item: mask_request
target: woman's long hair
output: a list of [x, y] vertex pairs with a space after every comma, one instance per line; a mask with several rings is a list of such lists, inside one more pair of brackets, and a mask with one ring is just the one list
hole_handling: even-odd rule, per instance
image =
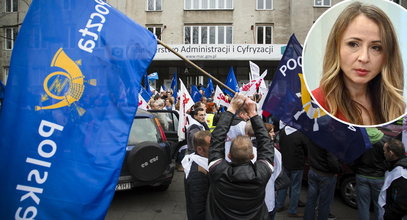
[[403, 71], [403, 65], [396, 35], [391, 21], [383, 11], [375, 6], [362, 4], [358, 1], [349, 5], [338, 17], [329, 35], [326, 48], [323, 66], [323, 72], [320, 84], [322, 91], [325, 96], [328, 107], [331, 114], [336, 115], [339, 111], [346, 117], [349, 122], [356, 124], [363, 124], [362, 115], [362, 109], [366, 109], [362, 105], [351, 99], [350, 94], [344, 83], [344, 74], [340, 67], [340, 44], [344, 31], [352, 20], [361, 14], [374, 21], [379, 27], [384, 56], [384, 63], [380, 74], [379, 74], [368, 83], [368, 94], [370, 98], [373, 109], [373, 115], [369, 115], [372, 123], [377, 124], [388, 122], [399, 117], [405, 113], [405, 103], [403, 97], [404, 78]]

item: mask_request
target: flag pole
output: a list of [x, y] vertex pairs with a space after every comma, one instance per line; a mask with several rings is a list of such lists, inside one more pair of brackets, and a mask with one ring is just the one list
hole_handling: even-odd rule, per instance
[[226, 85], [210, 74], [188, 59], [180, 54], [174, 50], [169, 46], [163, 42], [161, 40], [157, 39], [158, 43], [160, 44], [169, 50], [177, 56], [186, 62], [191, 65], [203, 74], [207, 76], [212, 79], [220, 85], [228, 90], [233, 93], [237, 93], [236, 92]]

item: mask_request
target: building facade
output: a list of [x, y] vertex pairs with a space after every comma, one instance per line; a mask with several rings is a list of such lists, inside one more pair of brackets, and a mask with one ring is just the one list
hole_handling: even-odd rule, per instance
[[[261, 72], [268, 70], [267, 80], [271, 79], [284, 50], [284, 46], [293, 33], [303, 45], [309, 30], [318, 17], [329, 8], [342, 0], [233, 0], [105, 0], [110, 4], [128, 16], [154, 33], [161, 40], [172, 47], [208, 72], [215, 75], [221, 82], [225, 80], [230, 68], [233, 67], [238, 81], [242, 83], [248, 81], [249, 65], [249, 60], [259, 65]], [[0, 0], [0, 79], [3, 83], [7, 81], [10, 59], [14, 41], [31, 1], [27, 0]], [[147, 73], [159, 72], [159, 79], [155, 84], [168, 86], [174, 73], [181, 77], [186, 84], [206, 84], [206, 79], [193, 68], [161, 46], [159, 46], [157, 53]], [[67, 7], [72, 7], [73, 0], [63, 0], [63, 4]], [[393, 0], [406, 8], [407, 0]]]
[[[325, 11], [341, 0], [252, 0], [248, 1], [234, 0], [180, 0], [176, 1], [154, 0], [108, 0], [108, 2], [137, 22], [144, 25], [157, 35], [159, 39], [173, 47], [177, 48], [179, 52], [208, 72], [215, 75], [221, 82], [225, 80], [231, 66], [232, 67], [240, 84], [249, 80], [249, 60], [259, 65], [261, 72], [268, 70], [267, 80], [271, 79], [274, 72], [282, 55], [284, 46], [288, 42], [290, 35], [295, 34], [299, 41], [303, 43], [310, 28], [317, 18]], [[160, 78], [157, 83], [168, 85], [175, 71], [182, 78], [187, 85], [194, 84], [206, 84], [206, 79], [193, 68], [173, 55], [169, 56], [169, 52], [163, 49], [158, 51], [156, 56], [150, 67], [148, 72], [159, 72]], [[214, 47], [219, 50], [214, 53], [210, 53]]]

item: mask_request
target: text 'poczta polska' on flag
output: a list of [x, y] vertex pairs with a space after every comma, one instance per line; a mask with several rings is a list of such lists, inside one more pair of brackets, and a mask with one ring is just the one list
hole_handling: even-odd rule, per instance
[[153, 34], [118, 11], [102, 0], [72, 0], [69, 8], [62, 0], [52, 1], [34, 0], [26, 16], [15, 44], [11, 61], [9, 78], [0, 119], [0, 132], [3, 136], [0, 140], [0, 165], [3, 169], [3, 177], [0, 183], [0, 217], [6, 219], [104, 219], [114, 193], [124, 156], [129, 132], [138, 104], [138, 96], [142, 77], [156, 52], [157, 42]]
[[286, 49], [274, 76], [262, 109], [268, 112], [288, 125], [299, 130], [312, 140], [312, 142], [332, 153], [344, 162], [351, 162], [357, 158], [371, 146], [365, 129], [363, 128], [349, 126], [335, 120], [328, 115], [312, 100], [311, 96], [306, 87], [302, 71], [302, 47], [295, 37], [295, 35], [292, 35], [287, 45]]

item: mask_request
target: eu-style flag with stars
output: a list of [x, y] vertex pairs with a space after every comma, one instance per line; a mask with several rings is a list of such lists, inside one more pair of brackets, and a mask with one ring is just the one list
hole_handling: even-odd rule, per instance
[[0, 118], [0, 165], [1, 169], [0, 194], [0, 219], [39, 219], [43, 220], [104, 219], [114, 194], [126, 149], [129, 133], [138, 104], [138, 98], [142, 77], [155, 54], [157, 43], [153, 34], [124, 15], [102, 0], [70, 0], [68, 5], [65, 0], [33, 0], [18, 35], [12, 55], [6, 95]]
[[199, 91], [196, 85], [192, 85], [191, 88], [191, 96], [193, 100], [195, 103], [201, 101], [202, 97], [202, 95]]
[[214, 92], [214, 88], [213, 83], [211, 78], [208, 78], [207, 88], [204, 89], [206, 90], [204, 90], [206, 98], [211, 98], [212, 93]]
[[[234, 72], [233, 67], [230, 67], [230, 70], [227, 77], [225, 84], [234, 91], [237, 92], [239, 92], [239, 88], [238, 83], [235, 76]], [[233, 97], [234, 97], [234, 93], [233, 93], [226, 89], [223, 89], [223, 92]]]
[[302, 47], [293, 34], [287, 45], [286, 49], [275, 74], [264, 104], [263, 109], [290, 126], [300, 130], [316, 144], [321, 147], [333, 153], [340, 159], [346, 162], [350, 162], [359, 157], [365, 151], [371, 147], [365, 128], [353, 127], [339, 122], [327, 115], [312, 99], [306, 87], [302, 73]]

